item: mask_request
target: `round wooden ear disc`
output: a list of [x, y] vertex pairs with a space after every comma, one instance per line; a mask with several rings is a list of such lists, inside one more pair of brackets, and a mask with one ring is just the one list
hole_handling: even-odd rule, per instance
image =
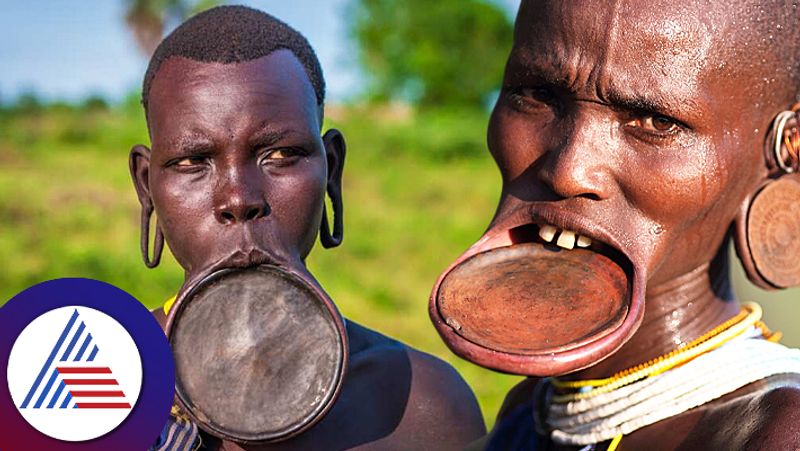
[[317, 288], [282, 268], [267, 265], [256, 268], [221, 270], [206, 278], [189, 291], [178, 305], [170, 322], [169, 337], [176, 363], [176, 394], [187, 412], [203, 429], [218, 437], [244, 444], [274, 442], [294, 436], [317, 422], [331, 406], [339, 392], [345, 371], [347, 348], [342, 322]]
[[747, 219], [747, 246], [756, 270], [762, 278], [775, 287], [784, 288], [800, 285], [800, 180], [795, 176], [784, 176], [767, 184], [756, 194], [749, 208]]
[[586, 249], [562, 250], [548, 247], [535, 243], [526, 243], [492, 249], [472, 256], [452, 269], [443, 280], [438, 290], [438, 308], [444, 322], [463, 338], [484, 348], [501, 352], [522, 355], [539, 355], [567, 350], [597, 339], [618, 328], [625, 318], [631, 301], [630, 280], [624, 269], [608, 257]]

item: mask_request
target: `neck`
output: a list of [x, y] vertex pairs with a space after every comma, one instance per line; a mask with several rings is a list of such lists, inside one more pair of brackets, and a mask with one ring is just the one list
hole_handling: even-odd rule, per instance
[[656, 287], [648, 288], [645, 304], [646, 308], [642, 325], [632, 338], [618, 351], [608, 358], [589, 368], [570, 375], [568, 379], [592, 379], [608, 377], [619, 371], [626, 369], [672, 351], [702, 335], [739, 312], [739, 306], [733, 299], [729, 278], [727, 249], [710, 264], [706, 264]]

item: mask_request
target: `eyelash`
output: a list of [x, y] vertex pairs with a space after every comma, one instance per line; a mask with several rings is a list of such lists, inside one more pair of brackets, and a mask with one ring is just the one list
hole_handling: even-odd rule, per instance
[[[300, 157], [304, 157], [308, 155], [308, 153], [304, 148], [288, 147], [269, 149], [261, 153], [259, 157], [259, 164], [264, 165], [268, 164], [273, 165], [288, 165], [293, 163]], [[276, 152], [284, 152], [289, 155], [279, 158], [268, 158]]]
[[[550, 89], [542, 87], [517, 87], [509, 89], [509, 98], [513, 106], [520, 111], [526, 111], [538, 108], [543, 105], [553, 107], [557, 105], [557, 95]], [[530, 91], [528, 94], [524, 91]]]
[[[663, 141], [671, 139], [681, 132], [687, 130], [687, 127], [681, 122], [669, 116], [650, 112], [645, 112], [635, 115], [635, 117], [627, 121], [624, 126], [640, 136], [641, 139], [647, 139], [653, 141]], [[653, 120], [665, 120], [669, 122], [671, 126], [668, 130], [658, 130]], [[643, 123], [650, 122], [649, 128]]]
[[[303, 157], [309, 154], [304, 148], [287, 147], [279, 148], [271, 149], [261, 152], [258, 161], [259, 165], [287, 165], [293, 163], [297, 157]], [[191, 173], [200, 171], [207, 162], [209, 157], [200, 155], [193, 156], [185, 156], [174, 158], [166, 163], [164, 167], [171, 167], [183, 172]], [[287, 154], [285, 157], [271, 159], [269, 156], [277, 152], [283, 152]], [[179, 164], [185, 160], [189, 160], [189, 164]], [[282, 161], [284, 160], [292, 160], [290, 161]]]
[[[172, 167], [180, 171], [187, 172], [196, 172], [202, 169], [202, 165], [206, 163], [209, 158], [205, 156], [199, 155], [197, 156], [187, 156], [179, 157], [169, 161], [166, 166], [168, 167]], [[190, 160], [190, 164], [186, 165], [181, 165], [180, 163], [185, 160]]]
[[[649, 139], [654, 140], [665, 140], [671, 138], [678, 133], [689, 128], [680, 121], [666, 115], [647, 111], [642, 111], [626, 122], [625, 126], [636, 130], [641, 134], [646, 134]], [[516, 109], [523, 112], [530, 111], [534, 111], [542, 107], [558, 108], [558, 98], [556, 93], [546, 87], [516, 87], [508, 89], [508, 95], [512, 105]], [[654, 126], [648, 129], [641, 125], [633, 125], [634, 121], [640, 123], [648, 121], [652, 124], [653, 119], [664, 119], [670, 122], [673, 126], [669, 130], [659, 131]]]

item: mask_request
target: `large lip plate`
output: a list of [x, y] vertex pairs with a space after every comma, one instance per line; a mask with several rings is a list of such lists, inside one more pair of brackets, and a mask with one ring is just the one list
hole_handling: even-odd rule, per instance
[[565, 349], [539, 352], [532, 354], [522, 354], [500, 351], [477, 344], [463, 337], [447, 323], [440, 310], [438, 293], [444, 280], [452, 270], [468, 259], [482, 252], [512, 244], [508, 236], [510, 229], [520, 225], [506, 220], [502, 227], [497, 224], [444, 271], [439, 276], [433, 288], [429, 301], [429, 315], [435, 327], [447, 346], [456, 354], [463, 358], [481, 366], [506, 373], [541, 377], [562, 375], [586, 368], [609, 356], [631, 338], [638, 328], [643, 318], [646, 281], [644, 275], [632, 265], [631, 296], [627, 314], [622, 322], [617, 328], [598, 335], [597, 338], [588, 340], [578, 346]]
[[542, 352], [562, 352], [601, 338], [620, 325], [626, 315], [630, 297], [630, 278], [623, 268], [602, 254], [583, 249], [569, 251], [536, 243], [522, 243], [517, 245], [494, 248], [477, 254], [465, 260], [451, 271], [440, 286], [437, 300], [441, 316], [461, 336], [475, 344], [499, 351], [523, 355], [535, 355]]
[[349, 357], [349, 349], [345, 325], [337, 308], [324, 291], [315, 284], [308, 281], [299, 273], [288, 268], [267, 264], [250, 267], [229, 267], [216, 270], [196, 282], [179, 296], [172, 308], [167, 320], [166, 333], [171, 344], [176, 321], [194, 295], [230, 274], [251, 271], [272, 271], [278, 273], [312, 293], [320, 299], [331, 317], [341, 339], [338, 344], [341, 357], [335, 372], [336, 376], [331, 384], [333, 388], [320, 403], [318, 407], [290, 427], [280, 431], [245, 437], [238, 436], [212, 423], [204, 415], [199, 415], [181, 387], [180, 381], [176, 379], [176, 400], [183, 411], [197, 424], [205, 430], [218, 438], [245, 445], [260, 445], [279, 442], [292, 438], [304, 432], [319, 422], [330, 410], [341, 392]]

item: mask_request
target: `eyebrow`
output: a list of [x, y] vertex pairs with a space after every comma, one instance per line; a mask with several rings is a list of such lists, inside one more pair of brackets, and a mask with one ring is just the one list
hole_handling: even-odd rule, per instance
[[662, 113], [672, 116], [693, 116], [691, 112], [697, 112], [701, 109], [699, 105], [696, 101], [685, 98], [678, 99], [670, 96], [657, 94], [653, 95], [638, 93], [633, 93], [627, 94], [613, 88], [609, 88], [605, 95], [611, 107], [627, 111], [634, 112]]
[[205, 153], [215, 145], [212, 139], [199, 132], [189, 132], [189, 133], [179, 136], [168, 142], [168, 149], [178, 150], [182, 153], [195, 154]]
[[[168, 148], [174, 151], [178, 151], [183, 154], [205, 154], [215, 147], [215, 143], [213, 139], [198, 131], [190, 131], [185, 134], [177, 137], [168, 142]], [[278, 142], [294, 132], [290, 129], [276, 130], [265, 123], [256, 130], [248, 139], [248, 145], [255, 147], [270, 146]]]
[[248, 140], [248, 144], [252, 147], [258, 146], [265, 147], [273, 145], [283, 139], [287, 136], [294, 133], [292, 129], [277, 129], [277, 130], [266, 123], [262, 123], [254, 133], [250, 137]]
[[[702, 110], [701, 106], [697, 101], [684, 97], [675, 97], [663, 92], [659, 92], [650, 94], [638, 92], [624, 92], [617, 86], [612, 85], [604, 88], [599, 102], [618, 110], [640, 113], [646, 112], [653, 113], [660, 113], [673, 116], [691, 116]], [[544, 60], [527, 52], [515, 52], [512, 57], [520, 70], [524, 73], [523, 77], [574, 94], [575, 90], [566, 77], [557, 74], [566, 72], [566, 68], [562, 62], [548, 59]]]

